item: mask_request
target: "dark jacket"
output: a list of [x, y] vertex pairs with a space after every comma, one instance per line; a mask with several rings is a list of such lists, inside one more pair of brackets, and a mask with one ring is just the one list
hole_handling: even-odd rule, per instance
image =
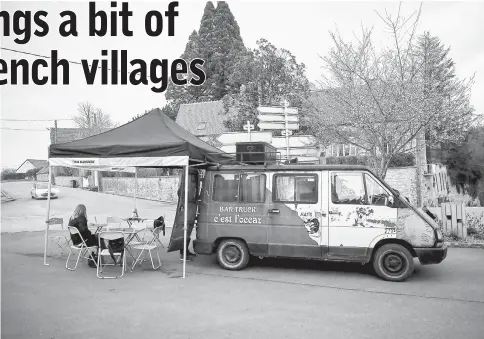
[[[77, 228], [86, 242], [91, 236], [91, 233], [89, 229], [88, 230], [87, 219], [83, 216], [79, 216], [79, 217], [71, 219], [69, 221], [68, 225]], [[81, 241], [80, 237], [76, 234], [75, 235], [71, 235], [71, 238], [74, 245], [81, 243]]]

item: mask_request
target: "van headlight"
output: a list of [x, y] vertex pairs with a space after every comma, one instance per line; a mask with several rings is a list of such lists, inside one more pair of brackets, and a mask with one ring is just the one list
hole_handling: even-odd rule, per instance
[[440, 228], [437, 228], [435, 231], [437, 239], [436, 242], [436, 247], [442, 247], [444, 242], [443, 234]]
[[438, 240], [443, 240], [443, 234], [440, 228], [437, 229], [437, 234]]

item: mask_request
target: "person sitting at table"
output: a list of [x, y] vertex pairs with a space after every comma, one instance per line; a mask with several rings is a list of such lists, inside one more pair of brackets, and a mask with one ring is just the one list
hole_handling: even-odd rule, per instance
[[[72, 215], [69, 220], [68, 226], [74, 227], [78, 229], [87, 246], [99, 246], [97, 234], [92, 234], [88, 227], [87, 217], [87, 213], [85, 205], [79, 203], [76, 207]], [[79, 245], [82, 241], [78, 234], [71, 234], [71, 239], [74, 245]], [[97, 260], [97, 253], [92, 252], [92, 255], [95, 260]], [[89, 260], [89, 266], [92, 267], [97, 267], [91, 263], [91, 260]], [[104, 249], [103, 243], [101, 244], [103, 248]]]

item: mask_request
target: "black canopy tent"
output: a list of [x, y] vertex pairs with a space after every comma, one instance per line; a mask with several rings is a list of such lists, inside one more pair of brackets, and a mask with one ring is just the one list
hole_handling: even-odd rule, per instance
[[[185, 189], [184, 200], [184, 206], [188, 206], [188, 175], [190, 166], [200, 166], [213, 164], [233, 159], [229, 155], [216, 148], [211, 146], [190, 133], [177, 124], [158, 109], [154, 109], [141, 117], [126, 124], [106, 132], [79, 140], [61, 144], [52, 144], [49, 148], [49, 191], [47, 205], [44, 257], [44, 264], [47, 265], [47, 250], [50, 210], [51, 170], [52, 166], [60, 166], [102, 171], [136, 172], [137, 167], [181, 167], [185, 169], [184, 183]], [[184, 208], [184, 245], [186, 248], [187, 224], [187, 209]], [[183, 262], [183, 277], [185, 277], [186, 253]]]

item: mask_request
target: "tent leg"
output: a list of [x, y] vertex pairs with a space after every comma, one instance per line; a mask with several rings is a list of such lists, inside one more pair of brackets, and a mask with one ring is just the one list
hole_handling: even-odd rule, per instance
[[189, 168], [188, 164], [185, 168], [185, 174], [184, 187], [185, 185], [184, 192], [185, 190], [184, 199], [184, 232], [183, 263], [183, 280], [186, 276], [186, 267], [187, 245], [187, 224], [188, 226], [187, 220], [188, 198], [188, 188]]
[[137, 167], [135, 167], [135, 194], [134, 198], [135, 202], [135, 208], [137, 211], [137, 198], [138, 182], [138, 176]]
[[48, 239], [49, 226], [50, 212], [51, 189], [52, 181], [52, 168], [49, 164], [49, 178], [48, 191], [47, 206], [46, 219], [45, 224], [46, 222], [45, 234], [44, 255], [44, 265], [49, 265], [47, 262]]

